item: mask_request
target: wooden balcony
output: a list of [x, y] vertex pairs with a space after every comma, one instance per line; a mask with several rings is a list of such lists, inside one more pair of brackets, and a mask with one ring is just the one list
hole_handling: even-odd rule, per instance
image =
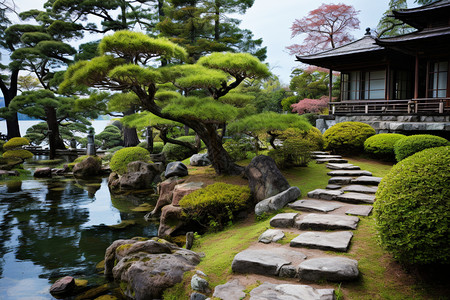
[[329, 103], [330, 113], [332, 115], [450, 115], [450, 98], [418, 98], [420, 99], [400, 100], [355, 100]]

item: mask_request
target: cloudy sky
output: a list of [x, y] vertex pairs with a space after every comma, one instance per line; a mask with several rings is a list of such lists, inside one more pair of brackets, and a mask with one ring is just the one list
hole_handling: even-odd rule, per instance
[[[277, 75], [283, 83], [288, 84], [291, 71], [296, 65], [295, 58], [286, 52], [285, 47], [295, 43], [301, 43], [301, 37], [291, 38], [290, 28], [295, 19], [299, 19], [307, 15], [308, 12], [318, 7], [323, 3], [330, 4], [342, 3], [354, 6], [359, 11], [360, 29], [353, 32], [352, 33], [355, 38], [359, 38], [363, 36], [367, 27], [375, 28], [384, 11], [387, 9], [389, 0], [345, 0], [329, 1], [325, 0], [321, 1], [309, 0], [255, 0], [255, 4], [247, 12], [242, 18], [241, 28], [250, 29], [254, 34], [255, 38], [263, 38], [264, 46], [267, 46], [268, 54], [267, 60], [273, 73]], [[20, 11], [36, 8], [42, 8], [43, 0], [14, 0]], [[414, 7], [413, 0], [410, 0], [408, 7]]]

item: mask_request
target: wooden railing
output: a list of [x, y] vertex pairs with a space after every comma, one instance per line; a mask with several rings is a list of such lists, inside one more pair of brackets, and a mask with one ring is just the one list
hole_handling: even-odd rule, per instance
[[335, 115], [362, 114], [375, 115], [379, 115], [383, 114], [392, 115], [421, 114], [427, 115], [444, 114], [450, 114], [450, 98], [419, 98], [421, 99], [401, 100], [355, 100], [329, 103], [330, 110], [330, 114]]

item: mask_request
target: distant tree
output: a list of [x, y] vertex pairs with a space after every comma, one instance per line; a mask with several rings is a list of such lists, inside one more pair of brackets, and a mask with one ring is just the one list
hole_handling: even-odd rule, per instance
[[358, 29], [360, 22], [357, 17], [360, 11], [356, 11], [353, 6], [349, 6], [344, 4], [322, 4], [320, 7], [309, 12], [307, 16], [300, 19], [296, 19], [291, 27], [292, 38], [305, 33], [306, 37], [301, 45], [295, 44], [287, 47], [291, 55], [298, 54], [308, 54], [337, 47], [346, 43], [353, 39], [349, 32], [354, 29]]
[[34, 90], [40, 88], [41, 86], [39, 81], [35, 76], [31, 75], [26, 75], [24, 76], [19, 76], [18, 79], [18, 90], [21, 92]]
[[384, 13], [382, 18], [377, 26], [377, 37], [384, 37], [395, 36], [405, 34], [414, 30], [413, 28], [402, 21], [394, 18], [391, 11], [402, 9], [407, 9], [407, 0], [389, 0], [389, 6], [388, 10]]

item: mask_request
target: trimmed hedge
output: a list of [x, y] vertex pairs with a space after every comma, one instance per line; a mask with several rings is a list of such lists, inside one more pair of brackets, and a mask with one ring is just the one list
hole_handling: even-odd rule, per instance
[[217, 182], [206, 187], [195, 191], [185, 196], [180, 200], [179, 205], [182, 207], [187, 218], [197, 221], [201, 224], [209, 226], [209, 230], [216, 230], [221, 229], [226, 225], [232, 223], [235, 213], [249, 207], [251, 196], [250, 188], [246, 186], [240, 186]]
[[437, 136], [426, 134], [421, 134], [417, 135], [411, 135], [399, 140], [395, 144], [394, 148], [396, 161], [400, 161], [413, 154], [429, 148], [444, 146], [450, 145], [449, 141], [444, 138]]
[[127, 147], [119, 150], [115, 153], [111, 159], [110, 163], [110, 167], [113, 172], [116, 172], [121, 175], [127, 172], [127, 166], [130, 162], [137, 161], [143, 161], [148, 163], [152, 163], [149, 151], [143, 148], [139, 147]]
[[28, 139], [21, 137], [14, 137], [7, 141], [3, 146], [3, 148], [5, 151], [14, 149], [19, 148], [26, 145], [29, 145], [30, 143]]
[[368, 138], [364, 143], [364, 150], [369, 154], [374, 157], [381, 159], [390, 160], [394, 160], [395, 158], [394, 146], [397, 141], [405, 137], [406, 136], [402, 134], [388, 133], [380, 133], [382, 134], [377, 134]]
[[364, 123], [358, 122], [343, 122], [337, 124], [326, 130], [323, 136], [325, 141], [324, 144], [325, 150], [330, 150], [335, 153], [359, 153], [363, 151], [364, 147], [364, 143], [367, 138], [376, 134], [375, 130], [369, 125]]
[[17, 149], [15, 150], [9, 150], [3, 153], [3, 158], [16, 158], [24, 160], [27, 159], [32, 158], [34, 155], [30, 151], [22, 149]]
[[400, 262], [412, 264], [422, 264], [435, 263], [446, 264], [450, 263], [450, 245], [449, 241], [450, 231], [450, 146], [445, 146], [423, 150], [403, 160], [394, 166], [391, 170], [382, 180], [377, 191], [374, 214], [381, 244]]

